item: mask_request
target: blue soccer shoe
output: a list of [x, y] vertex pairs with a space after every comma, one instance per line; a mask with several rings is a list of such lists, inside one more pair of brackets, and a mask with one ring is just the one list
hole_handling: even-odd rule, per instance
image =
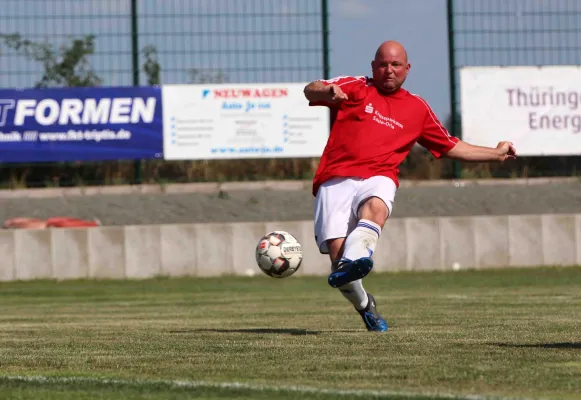
[[373, 260], [369, 257], [364, 257], [352, 261], [345, 259], [340, 260], [338, 264], [338, 268], [329, 275], [328, 280], [329, 285], [334, 288], [338, 288], [349, 283], [363, 278], [369, 274], [373, 267]]
[[376, 303], [374, 297], [368, 293], [368, 303], [367, 307], [363, 310], [358, 310], [365, 324], [368, 331], [383, 332], [388, 331], [388, 325], [385, 319], [377, 312], [376, 307]]

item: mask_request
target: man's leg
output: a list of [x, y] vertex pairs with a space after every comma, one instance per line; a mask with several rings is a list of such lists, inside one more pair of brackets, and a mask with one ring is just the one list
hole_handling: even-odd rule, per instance
[[[341, 268], [346, 239], [357, 229], [357, 224], [369, 218], [372, 223], [374, 219], [369, 215], [376, 212], [375, 208], [379, 206], [370, 194], [369, 184], [361, 184], [361, 181], [344, 179], [332, 182], [320, 188], [315, 201], [315, 238], [321, 253], [328, 253], [332, 262], [333, 273]], [[384, 332], [388, 329], [386, 321], [378, 314], [375, 308], [375, 298], [364, 290], [361, 278], [352, 279], [337, 287], [345, 298], [351, 302], [362, 318], [368, 330]], [[381, 198], [386, 198], [386, 194], [379, 190]], [[370, 243], [371, 249], [374, 250], [376, 244]], [[379, 227], [383, 227], [384, 219]]]
[[327, 240], [327, 245], [329, 252], [329, 256], [331, 260], [333, 263], [337, 261], [342, 257], [345, 239], [345, 237], [341, 237], [343, 238], [338, 238]]
[[[358, 211], [358, 223], [354, 230], [349, 234], [347, 238], [335, 239], [329, 246], [331, 259], [334, 263], [335, 269], [339, 266], [338, 264], [342, 258], [348, 260], [355, 260], [367, 257], [370, 258], [375, 250], [376, 244], [389, 212], [384, 202], [380, 199], [376, 197], [372, 197], [364, 201]], [[368, 300], [368, 296], [362, 285], [362, 278], [337, 287], [341, 292], [354, 306], [358, 310], [362, 310], [367, 306]], [[344, 248], [349, 248], [348, 252], [344, 252]]]
[[[364, 290], [362, 283], [362, 279], [358, 279], [341, 286], [338, 288], [342, 295], [351, 303], [362, 318], [365, 325], [368, 331], [384, 332], [388, 330], [388, 324], [378, 312], [376, 308], [375, 298]], [[345, 241], [344, 237], [327, 241], [330, 256], [332, 261], [333, 269], [337, 268], [337, 261], [341, 259], [342, 254]]]
[[384, 225], [389, 215], [389, 210], [385, 202], [380, 198], [373, 196], [364, 200], [357, 208], [356, 226], [347, 237], [344, 244], [344, 250], [340, 261], [343, 268], [340, 268], [330, 275], [328, 283], [333, 287], [338, 288], [350, 282], [364, 278], [371, 270], [373, 266], [372, 256], [375, 250], [376, 245]]
[[387, 177], [377, 176], [368, 179], [362, 182], [353, 200], [352, 207], [352, 215], [356, 220], [356, 226], [349, 234], [345, 242], [342, 262], [338, 269], [329, 275], [328, 281], [329, 285], [336, 288], [353, 281], [364, 278], [373, 268], [373, 262], [371, 258], [384, 225], [391, 212], [396, 191], [395, 183]]
[[377, 197], [371, 197], [363, 201], [359, 208], [357, 214], [358, 223], [356, 227], [350, 234], [346, 240], [345, 246], [344, 259], [354, 260], [365, 257], [371, 257], [374, 251], [381, 232], [388, 217], [389, 213], [388, 207], [383, 200]]
[[[359, 311], [364, 309], [368, 304], [368, 295], [363, 287], [361, 279], [339, 286], [338, 288], [342, 295]], [[336, 238], [327, 241], [327, 245], [329, 250], [329, 254], [332, 264], [332, 270], [336, 270], [339, 265], [339, 261], [342, 257], [343, 249], [345, 241], [345, 238]]]
[[340, 289], [344, 296], [350, 300], [361, 316], [368, 330], [373, 331], [387, 331], [388, 327], [387, 323], [377, 311], [374, 297], [363, 289], [362, 280], [371, 270], [373, 266], [372, 256], [385, 223], [391, 212], [396, 190], [395, 184], [391, 179], [384, 177], [374, 177], [364, 181], [358, 190], [352, 204], [352, 216], [354, 220], [351, 226], [355, 225], [340, 246], [342, 250], [336, 259], [340, 259], [339, 265], [329, 276], [329, 284], [333, 287]]

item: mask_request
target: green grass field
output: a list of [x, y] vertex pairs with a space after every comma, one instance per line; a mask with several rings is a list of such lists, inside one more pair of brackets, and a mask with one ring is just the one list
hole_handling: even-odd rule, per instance
[[533, 268], [480, 271], [371, 274], [365, 281], [367, 289], [376, 297], [379, 309], [391, 326], [387, 334], [367, 333], [359, 317], [339, 293], [327, 286], [325, 277], [292, 277], [280, 281], [265, 276], [200, 279], [159, 279], [143, 281], [89, 281], [0, 283], [0, 399], [232, 399], [326, 399], [351, 398], [420, 399], [459, 398], [540, 398], [581, 399], [581, 268]]

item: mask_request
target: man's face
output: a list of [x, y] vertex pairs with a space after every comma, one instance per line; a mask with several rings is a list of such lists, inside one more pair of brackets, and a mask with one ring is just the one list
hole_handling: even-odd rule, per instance
[[396, 91], [402, 86], [406, 79], [410, 68], [410, 64], [408, 64], [405, 52], [394, 49], [388, 49], [378, 54], [374, 61], [372, 61], [372, 68], [374, 84], [381, 91], [387, 93], [392, 93]]

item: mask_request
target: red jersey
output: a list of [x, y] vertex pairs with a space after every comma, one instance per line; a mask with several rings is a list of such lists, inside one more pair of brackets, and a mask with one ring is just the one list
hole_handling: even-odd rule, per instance
[[398, 166], [402, 163], [416, 142], [429, 150], [437, 159], [454, 147], [458, 139], [450, 135], [440, 122], [425, 100], [401, 88], [397, 92], [387, 95], [379, 93], [370, 78], [362, 76], [358, 77], [345, 76], [322, 81], [325, 85], [337, 84], [349, 98], [337, 104], [322, 102], [309, 102], [311, 106], [327, 106], [331, 109], [332, 127], [313, 182], [313, 192], [315, 196], [320, 185], [333, 177], [357, 177], [365, 179], [374, 176], [385, 176], [390, 178], [399, 186], [398, 176], [399, 170]]

